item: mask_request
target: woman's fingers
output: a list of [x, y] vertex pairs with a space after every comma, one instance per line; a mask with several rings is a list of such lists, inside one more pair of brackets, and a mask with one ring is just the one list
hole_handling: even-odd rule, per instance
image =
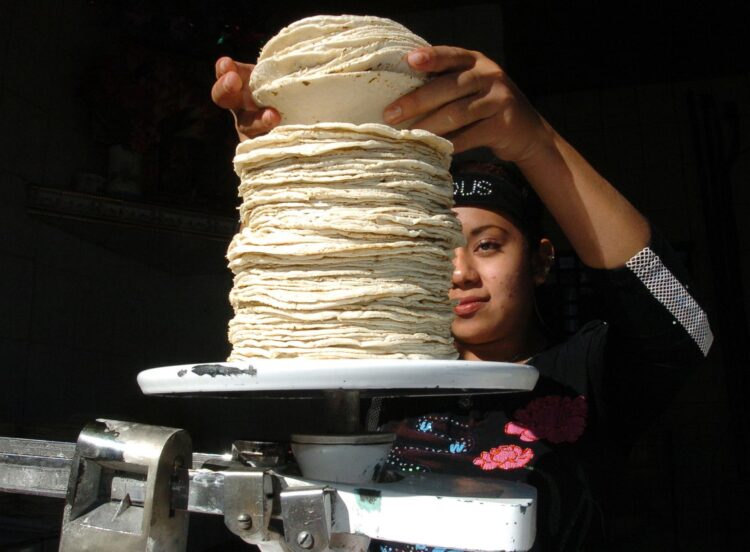
[[215, 64], [215, 77], [218, 81], [218, 79], [229, 71], [236, 71], [235, 62], [229, 57], [225, 56], [218, 59]]
[[269, 108], [261, 108], [254, 111], [242, 110], [233, 110], [231, 111], [235, 119], [235, 126], [239, 136], [242, 140], [255, 137], [264, 134], [268, 132], [280, 123], [281, 118], [276, 110]]
[[257, 109], [254, 103], [249, 86], [249, 81], [254, 65], [236, 62], [228, 57], [222, 57], [215, 63], [216, 81], [212, 88], [212, 99], [217, 105], [226, 109], [244, 109], [253, 111]]
[[255, 65], [238, 62], [229, 57], [225, 56], [218, 59], [215, 65], [216, 78], [217, 80], [222, 76], [230, 72], [233, 72], [238, 74], [243, 82], [248, 83], [250, 76]]
[[444, 73], [417, 89], [405, 95], [386, 107], [383, 120], [391, 124], [397, 124], [403, 121], [424, 115], [452, 101], [477, 92], [483, 84], [480, 72], [472, 71], [477, 61], [477, 54], [458, 48], [441, 46], [423, 48], [410, 52], [407, 56], [407, 60], [414, 69], [426, 72]]
[[391, 124], [397, 124], [402, 121], [425, 115], [451, 102], [478, 92], [483, 86], [482, 77], [477, 72], [466, 71], [448, 73], [435, 78], [419, 88], [403, 96], [386, 108], [384, 115], [385, 121]]
[[491, 101], [482, 93], [477, 93], [446, 104], [417, 122], [411, 127], [425, 130], [441, 136], [445, 135], [472, 124], [482, 119], [492, 116], [496, 111]]
[[431, 46], [417, 49], [407, 54], [407, 61], [411, 67], [418, 71], [434, 73], [439, 73], [469, 69], [474, 66], [478, 58], [479, 54], [475, 52], [456, 47], [448, 46]]
[[213, 102], [220, 107], [227, 109], [243, 109], [245, 102], [244, 95], [242, 89], [242, 82], [238, 74], [234, 72], [229, 72], [219, 77], [212, 87], [211, 95]]
[[496, 132], [496, 123], [491, 119], [482, 119], [457, 131], [448, 134], [444, 136], [452, 142], [454, 147], [454, 154], [456, 154], [480, 147], [484, 147], [488, 145], [488, 137], [491, 138]]
[[244, 140], [267, 132], [280, 123], [281, 118], [278, 112], [271, 108], [260, 107], [255, 104], [249, 84], [249, 79], [255, 65], [237, 62], [229, 57], [221, 57], [215, 64], [216, 81], [211, 90], [212, 99], [216, 105], [232, 112], [239, 137]]

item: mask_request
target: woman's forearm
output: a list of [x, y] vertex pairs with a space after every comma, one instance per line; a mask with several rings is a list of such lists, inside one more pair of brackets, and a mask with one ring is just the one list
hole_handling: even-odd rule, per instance
[[650, 238], [650, 227], [644, 216], [604, 178], [568, 143], [549, 125], [545, 124], [546, 135], [531, 154], [517, 164], [560, 226], [581, 260], [590, 267], [611, 269], [623, 266], [632, 256], [648, 245]]

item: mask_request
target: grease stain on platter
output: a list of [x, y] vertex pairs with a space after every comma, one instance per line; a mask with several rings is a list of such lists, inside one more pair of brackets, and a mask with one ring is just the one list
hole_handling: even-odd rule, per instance
[[226, 366], [219, 364], [202, 364], [200, 365], [196, 365], [192, 368], [192, 372], [199, 376], [209, 375], [212, 379], [218, 376], [235, 376], [244, 375], [253, 376], [257, 375], [257, 370], [251, 366], [245, 369], [238, 368], [234, 366]]

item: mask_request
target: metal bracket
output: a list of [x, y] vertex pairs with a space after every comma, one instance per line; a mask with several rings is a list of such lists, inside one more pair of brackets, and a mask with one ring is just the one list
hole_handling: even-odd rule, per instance
[[325, 487], [290, 487], [280, 492], [281, 508], [286, 545], [294, 552], [321, 552], [329, 549], [331, 536], [332, 514], [332, 489]]
[[184, 430], [107, 420], [99, 420], [83, 429], [79, 437], [75, 454], [72, 460], [59, 551], [64, 552], [99, 551], [126, 552], [182, 552], [186, 549], [188, 518], [188, 512], [171, 510], [170, 503], [172, 479], [177, 468], [191, 468], [192, 448], [189, 436]]
[[247, 466], [259, 468], [267, 468], [278, 467], [286, 463], [286, 450], [278, 442], [238, 440], [232, 442], [232, 459]]
[[229, 530], [244, 540], [250, 542], [263, 541], [269, 538], [269, 524], [271, 513], [273, 491], [271, 476], [262, 469], [252, 469], [245, 471], [231, 471], [223, 472], [224, 478], [223, 484], [224, 496], [223, 505], [224, 521]]

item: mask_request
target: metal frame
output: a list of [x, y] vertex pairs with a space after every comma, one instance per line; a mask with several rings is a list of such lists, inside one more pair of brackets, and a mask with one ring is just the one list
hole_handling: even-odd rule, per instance
[[184, 552], [189, 512], [223, 515], [227, 529], [265, 552], [365, 551], [371, 538], [452, 548], [480, 550], [529, 550], [535, 534], [536, 490], [525, 484], [493, 479], [477, 479], [425, 474], [389, 482], [354, 485], [313, 481], [295, 475], [295, 465], [286, 464], [278, 447], [241, 441], [230, 455], [190, 453], [190, 439], [183, 430], [100, 419], [83, 430], [77, 444], [0, 437], [0, 491], [66, 498], [60, 550], [64, 552], [94, 550]]

